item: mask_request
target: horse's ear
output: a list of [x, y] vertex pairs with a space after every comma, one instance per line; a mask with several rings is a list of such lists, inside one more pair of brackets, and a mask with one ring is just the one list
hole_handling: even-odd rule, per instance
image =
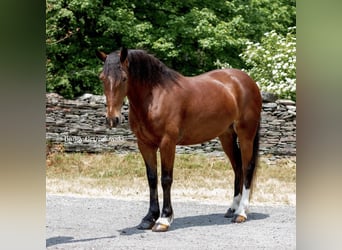
[[95, 53], [96, 51], [96, 56], [101, 60], [104, 62], [106, 60], [107, 56], [104, 52], [96, 50]]
[[120, 53], [120, 60], [121, 64], [124, 64], [127, 58], [128, 53], [128, 49], [124, 47], [122, 47]]

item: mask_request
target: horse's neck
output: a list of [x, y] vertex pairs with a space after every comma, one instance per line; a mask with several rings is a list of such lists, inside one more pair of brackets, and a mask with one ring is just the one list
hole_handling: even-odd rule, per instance
[[130, 110], [136, 113], [139, 113], [144, 114], [148, 112], [148, 103], [151, 101], [152, 97], [152, 90], [145, 87], [133, 88], [135, 87], [128, 87], [127, 96], [129, 100], [130, 106]]

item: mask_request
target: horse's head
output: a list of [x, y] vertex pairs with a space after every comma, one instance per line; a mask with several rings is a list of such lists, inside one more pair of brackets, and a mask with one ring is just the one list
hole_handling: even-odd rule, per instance
[[121, 119], [121, 108], [125, 97], [127, 93], [127, 49], [121, 51], [120, 54], [118, 52], [114, 52], [107, 55], [104, 52], [96, 51], [96, 56], [104, 62], [103, 69], [99, 76], [99, 77], [103, 83], [104, 89], [104, 93], [106, 97], [106, 123], [110, 128], [115, 127], [120, 123]]

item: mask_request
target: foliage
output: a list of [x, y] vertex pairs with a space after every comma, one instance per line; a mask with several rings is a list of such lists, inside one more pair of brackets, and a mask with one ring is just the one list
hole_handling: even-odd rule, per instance
[[257, 43], [247, 42], [247, 48], [241, 55], [242, 58], [251, 69], [249, 71], [250, 75], [258, 82], [263, 91], [277, 94], [280, 97], [285, 98], [296, 99], [296, 38], [294, 34], [295, 27], [289, 29], [289, 33], [285, 36], [276, 33], [274, 30], [270, 32], [265, 33], [265, 36], [261, 39], [261, 43]]
[[217, 68], [221, 64], [228, 64], [236, 68], [242, 68], [246, 67], [245, 61], [239, 56], [245, 49], [248, 41], [259, 42], [265, 32], [275, 31], [281, 35], [286, 35], [288, 27], [295, 26], [295, 0], [234, 0], [230, 1], [198, 0], [181, 1], [171, 0], [140, 1], [136, 0], [46, 0], [46, 18], [47, 92], [56, 92], [68, 98], [74, 97], [89, 91], [96, 94], [102, 93], [102, 86], [98, 78], [98, 74], [102, 65], [95, 55], [94, 51], [99, 48], [107, 53], [119, 49], [122, 45], [131, 48], [142, 48], [154, 54], [170, 67], [186, 75], [194, 75]]

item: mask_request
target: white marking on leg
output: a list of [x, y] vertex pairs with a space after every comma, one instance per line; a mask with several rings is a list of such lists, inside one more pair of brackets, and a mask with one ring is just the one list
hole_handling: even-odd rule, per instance
[[170, 226], [173, 221], [173, 215], [170, 217], [159, 217], [157, 221], [156, 220], [156, 224], [167, 225], [165, 226]]
[[231, 205], [231, 209], [232, 209], [236, 211], [238, 209], [240, 202], [241, 198], [241, 194], [239, 194], [233, 198], [233, 201]]
[[240, 215], [246, 218], [247, 218], [247, 216], [246, 212], [248, 212], [249, 200], [250, 189], [246, 189], [244, 184], [243, 187], [242, 195], [239, 206], [235, 213], [236, 214]]

